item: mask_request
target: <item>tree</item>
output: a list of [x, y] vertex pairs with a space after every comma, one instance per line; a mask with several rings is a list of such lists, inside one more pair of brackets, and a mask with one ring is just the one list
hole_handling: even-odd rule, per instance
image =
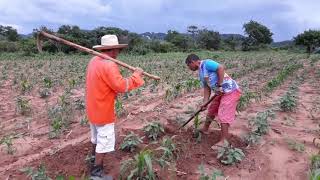
[[169, 30], [165, 39], [167, 41], [173, 44], [177, 47], [185, 51], [185, 50], [189, 49], [192, 45], [192, 39], [189, 37], [179, 33], [180, 32], [174, 31]]
[[243, 26], [245, 33], [246, 35], [247, 33], [250, 42], [253, 42], [253, 45], [268, 44], [272, 43], [273, 41], [272, 37], [273, 33], [265, 26], [255, 21], [251, 20], [250, 22], [244, 24]]
[[308, 53], [310, 53], [314, 50], [316, 46], [320, 46], [320, 31], [318, 30], [309, 30], [307, 31], [303, 31], [305, 32], [298, 35], [294, 38], [294, 41], [296, 45], [301, 45], [306, 46], [307, 49], [306, 49]]
[[211, 31], [213, 30], [201, 29], [203, 30], [199, 30], [199, 34], [197, 39], [198, 43], [199, 44], [201, 48], [210, 49], [214, 49], [216, 50], [220, 48], [220, 44], [221, 40], [219, 32]]
[[4, 26], [0, 25], [0, 35], [7, 39], [9, 41], [18, 41], [19, 37], [19, 36], [16, 29], [15, 29], [10, 26]]
[[229, 46], [230, 49], [234, 51], [236, 48], [237, 44], [239, 44], [239, 40], [237, 40], [233, 35], [224, 40], [224, 43], [228, 46]]

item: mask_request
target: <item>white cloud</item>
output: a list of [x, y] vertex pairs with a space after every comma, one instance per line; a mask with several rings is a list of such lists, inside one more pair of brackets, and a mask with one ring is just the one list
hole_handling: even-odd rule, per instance
[[100, 0], [35, 0], [23, 1], [21, 0], [0, 0], [0, 22], [7, 24], [21, 24], [20, 26], [31, 24], [41, 23], [46, 24], [76, 24], [83, 18], [94, 19], [106, 16], [111, 13], [111, 6], [107, 3]]

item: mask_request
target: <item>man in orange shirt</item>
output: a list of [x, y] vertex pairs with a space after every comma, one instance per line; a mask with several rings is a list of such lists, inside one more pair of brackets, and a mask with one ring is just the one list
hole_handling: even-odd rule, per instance
[[[124, 93], [141, 86], [144, 84], [142, 76], [143, 71], [139, 68], [135, 70], [131, 77], [127, 78], [123, 78], [120, 72], [117, 64], [109, 60], [106, 60], [97, 56], [92, 58], [87, 67], [86, 82], [86, 109], [88, 118], [90, 123], [91, 135], [91, 141], [93, 145], [93, 155], [95, 155], [95, 161], [94, 165], [91, 169], [91, 179], [98, 179], [106, 176], [103, 175], [103, 159], [106, 153], [114, 151], [115, 147], [115, 132], [114, 127], [115, 117], [114, 106], [116, 97], [118, 93]], [[101, 38], [101, 45], [94, 46], [93, 48], [101, 51], [101, 53], [108, 55], [113, 58], [116, 58], [122, 48], [128, 47], [127, 44], [119, 44], [117, 36], [113, 35], [106, 35]], [[108, 179], [113, 179], [110, 175]]]

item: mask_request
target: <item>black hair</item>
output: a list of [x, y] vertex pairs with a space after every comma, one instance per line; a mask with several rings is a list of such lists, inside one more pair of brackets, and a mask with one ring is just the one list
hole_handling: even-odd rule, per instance
[[194, 54], [189, 54], [191, 55], [188, 55], [185, 61], [186, 64], [188, 64], [194, 61], [197, 61], [201, 59], [196, 55]]

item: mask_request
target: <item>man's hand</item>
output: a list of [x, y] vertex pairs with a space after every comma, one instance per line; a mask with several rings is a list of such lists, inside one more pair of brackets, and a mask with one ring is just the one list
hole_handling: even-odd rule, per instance
[[142, 76], [143, 74], [143, 70], [141, 68], [137, 67], [136, 67], [134, 71], [134, 73], [139, 74], [137, 75]]
[[219, 95], [223, 95], [224, 93], [222, 87], [218, 87], [215, 91], [215, 94], [219, 96]]

